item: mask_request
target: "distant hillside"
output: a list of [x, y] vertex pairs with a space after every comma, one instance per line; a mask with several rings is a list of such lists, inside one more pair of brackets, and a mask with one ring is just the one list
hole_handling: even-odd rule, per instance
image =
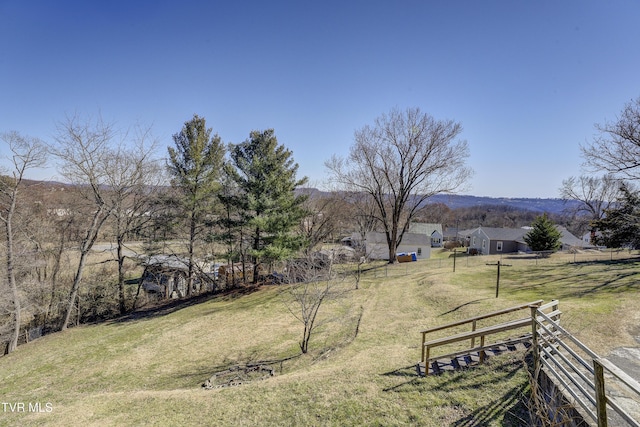
[[428, 199], [428, 203], [442, 203], [452, 209], [479, 206], [485, 206], [489, 205], [494, 206], [498, 205], [536, 212], [554, 214], [558, 214], [568, 209], [576, 206], [579, 202], [554, 198], [499, 198], [465, 195], [447, 195], [443, 194], [434, 196]]
[[[464, 208], [482, 206], [505, 206], [517, 209], [543, 213], [544, 212], [551, 214], [559, 214], [569, 208], [577, 206], [579, 202], [554, 198], [497, 198], [481, 196], [438, 194], [428, 199], [426, 203], [441, 203], [452, 209]], [[73, 184], [68, 184], [55, 181], [39, 181], [24, 179], [23, 183], [28, 186], [39, 185], [45, 188], [63, 188], [73, 186]], [[332, 193], [314, 188], [300, 188], [295, 190], [299, 194], [306, 194], [312, 197], [327, 197]]]
[[[428, 199], [426, 203], [440, 203], [445, 205], [451, 209], [465, 208], [477, 206], [506, 206], [517, 209], [543, 213], [546, 212], [550, 214], [559, 214], [568, 209], [576, 206], [579, 202], [554, 198], [497, 198], [480, 196], [439, 194]], [[325, 197], [331, 193], [312, 188], [302, 188], [297, 190], [301, 194], [307, 194], [311, 197]]]

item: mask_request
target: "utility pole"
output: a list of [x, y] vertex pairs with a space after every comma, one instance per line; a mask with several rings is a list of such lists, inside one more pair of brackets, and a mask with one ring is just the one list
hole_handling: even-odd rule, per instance
[[500, 274], [501, 270], [501, 266], [512, 266], [508, 264], [502, 264], [500, 260], [496, 263], [488, 263], [485, 265], [497, 265], [497, 271], [496, 290], [496, 298], [498, 298], [499, 294]]

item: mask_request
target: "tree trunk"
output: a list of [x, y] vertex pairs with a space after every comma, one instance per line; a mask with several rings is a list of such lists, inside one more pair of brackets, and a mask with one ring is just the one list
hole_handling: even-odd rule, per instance
[[68, 304], [63, 322], [61, 327], [61, 331], [67, 330], [68, 325], [71, 320], [71, 316], [74, 309], [76, 300], [78, 295], [79, 286], [81, 281], [85, 265], [88, 252], [83, 250], [80, 255], [80, 259], [69, 297]]
[[12, 220], [15, 209], [16, 197], [17, 195], [15, 189], [12, 193], [11, 201], [5, 222], [6, 238], [7, 236], [6, 247], [6, 258], [7, 278], [10, 288], [13, 302], [14, 320], [11, 337], [7, 350], [7, 354], [13, 352], [17, 347], [20, 330], [21, 314], [21, 308], [18, 289], [16, 284], [14, 267], [13, 239]]
[[[67, 231], [66, 227], [60, 231], [60, 236], [59, 245], [54, 255], [54, 264], [53, 269], [50, 280], [51, 286], [50, 300], [49, 303], [48, 308], [45, 314], [45, 318], [44, 322], [46, 326], [49, 321], [50, 317], [54, 317], [53, 314], [53, 309], [56, 304], [56, 299], [57, 279], [60, 269], [61, 261], [64, 250], [65, 240], [65, 235]], [[66, 224], [70, 225], [70, 222]]]
[[397, 261], [396, 255], [397, 245], [396, 246], [397, 238], [397, 224], [393, 224], [390, 236], [388, 231], [387, 234], [387, 241], [389, 249], [389, 255], [388, 264], [395, 264]]
[[[258, 269], [260, 262], [259, 258], [258, 257], [254, 257], [254, 261], [253, 276], [252, 282], [254, 285], [258, 283]], [[260, 242], [260, 235], [261, 231], [260, 228], [256, 228], [254, 239], [253, 247], [254, 251], [258, 251]]]
[[99, 231], [107, 218], [108, 214], [103, 215], [103, 208], [99, 207], [96, 211], [93, 217], [91, 226], [88, 230], [81, 247], [80, 258], [74, 279], [68, 302], [67, 308], [61, 328], [61, 331], [66, 330], [71, 319], [71, 315], [73, 311], [78, 294], [78, 292], [85, 266], [87, 257], [91, 249], [97, 238]]
[[190, 221], [190, 233], [188, 253], [188, 265], [187, 288], [187, 296], [192, 296], [192, 289], [194, 281], [194, 270], [193, 266], [194, 260], [194, 243], [196, 236], [196, 223], [195, 210], [192, 210]]
[[126, 309], [126, 302], [124, 280], [124, 266], [123, 243], [123, 237], [122, 233], [118, 232], [117, 243], [117, 251], [118, 273], [118, 279], [119, 301], [119, 308], [120, 314], [125, 314], [127, 310]]

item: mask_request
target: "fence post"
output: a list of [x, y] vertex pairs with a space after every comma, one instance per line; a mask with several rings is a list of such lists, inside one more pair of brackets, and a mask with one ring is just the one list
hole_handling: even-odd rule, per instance
[[[475, 320], [473, 320], [472, 325], [472, 331], [475, 331], [476, 329], [477, 321]], [[474, 336], [471, 340], [471, 348], [474, 348], [475, 344], [475, 338]]]
[[458, 249], [454, 248], [453, 266], [453, 272], [457, 271], [456, 270], [456, 260], [457, 250]]
[[532, 329], [532, 336], [533, 358], [533, 377], [537, 378], [540, 363], [539, 358], [538, 336], [537, 333], [537, 322], [536, 320], [538, 307], [533, 305], [529, 307], [531, 311]]
[[597, 422], [598, 427], [607, 427], [606, 400], [604, 378], [604, 369], [599, 360], [595, 359], [593, 360], [594, 367], [594, 376], [595, 392], [597, 415]]

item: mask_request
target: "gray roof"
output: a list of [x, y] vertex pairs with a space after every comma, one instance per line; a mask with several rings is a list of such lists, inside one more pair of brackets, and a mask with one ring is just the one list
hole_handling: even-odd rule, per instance
[[[478, 227], [492, 240], [512, 241], [523, 242], [524, 244], [524, 236], [529, 232], [531, 228], [504, 228]], [[582, 246], [583, 244], [582, 240], [572, 235], [564, 226], [555, 226], [561, 234], [561, 238], [560, 240], [562, 244], [572, 246]]]
[[443, 232], [441, 224], [433, 223], [411, 223], [408, 230], [409, 233], [424, 234], [431, 236], [436, 230], [441, 236]]
[[[419, 245], [430, 246], [431, 244], [430, 237], [424, 234], [410, 233], [405, 233], [402, 238], [401, 245]], [[367, 243], [372, 244], [382, 244], [386, 245], [387, 243], [386, 237], [385, 233], [379, 232], [366, 232], [366, 239]]]
[[155, 266], [160, 267], [165, 269], [182, 270], [188, 270], [189, 263], [188, 259], [179, 257], [174, 254], [158, 254], [147, 257], [149, 258], [143, 262], [143, 265], [150, 266]]
[[468, 237], [480, 227], [477, 227], [472, 229], [459, 230], [457, 233], [458, 236], [463, 237]]
[[521, 241], [525, 235], [529, 230], [522, 228], [507, 228], [479, 227], [489, 238], [491, 240], [516, 241]]
[[561, 226], [555, 226], [562, 234], [561, 239], [562, 244], [577, 247], [590, 246], [569, 232], [565, 227]]

